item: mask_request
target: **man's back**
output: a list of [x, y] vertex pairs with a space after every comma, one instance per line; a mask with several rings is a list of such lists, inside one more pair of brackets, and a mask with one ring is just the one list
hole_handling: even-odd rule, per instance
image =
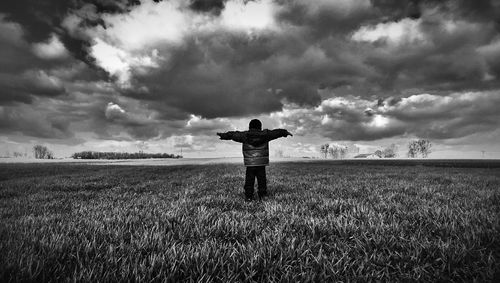
[[256, 130], [250, 130], [245, 132], [244, 133], [245, 137], [244, 141], [242, 145], [242, 149], [244, 160], [245, 166], [265, 166], [269, 165], [269, 145], [270, 137], [268, 129], [264, 131]]
[[247, 201], [253, 199], [254, 183], [256, 177], [259, 184], [259, 197], [261, 198], [267, 195], [267, 183], [265, 170], [265, 166], [269, 165], [269, 141], [282, 137], [293, 136], [288, 131], [283, 129], [267, 130], [261, 130], [261, 122], [255, 119], [250, 122], [248, 131], [231, 131], [224, 133], [216, 133], [223, 140], [231, 140], [242, 143], [242, 148], [244, 160], [244, 163], [246, 167], [245, 186], [245, 197]]

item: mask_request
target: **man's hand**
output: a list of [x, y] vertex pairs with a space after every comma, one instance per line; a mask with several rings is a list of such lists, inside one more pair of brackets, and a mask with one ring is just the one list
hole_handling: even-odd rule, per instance
[[225, 138], [227, 134], [225, 133], [216, 133], [220, 138], [221, 139], [225, 139]]

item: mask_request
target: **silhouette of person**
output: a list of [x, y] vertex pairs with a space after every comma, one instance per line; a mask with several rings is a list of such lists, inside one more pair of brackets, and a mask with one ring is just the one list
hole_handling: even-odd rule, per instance
[[217, 133], [221, 140], [231, 140], [242, 143], [242, 148], [244, 160], [244, 164], [246, 167], [246, 171], [244, 188], [245, 194], [245, 201], [253, 201], [255, 178], [257, 178], [258, 186], [258, 193], [259, 199], [263, 199], [267, 194], [267, 189], [266, 170], [265, 166], [269, 166], [269, 141], [282, 137], [293, 136], [291, 133], [284, 129], [278, 129], [270, 130], [266, 129], [262, 130], [262, 124], [257, 118], [250, 121], [248, 131], [231, 131], [224, 133]]

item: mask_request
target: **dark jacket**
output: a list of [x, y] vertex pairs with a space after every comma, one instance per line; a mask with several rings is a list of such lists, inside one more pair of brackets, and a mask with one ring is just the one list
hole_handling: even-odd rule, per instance
[[242, 143], [242, 148], [245, 166], [265, 166], [269, 165], [269, 141], [289, 135], [288, 131], [283, 129], [267, 130], [268, 129], [262, 130], [251, 129], [247, 131], [242, 132], [238, 131], [232, 131], [219, 134], [222, 140], [231, 140]]

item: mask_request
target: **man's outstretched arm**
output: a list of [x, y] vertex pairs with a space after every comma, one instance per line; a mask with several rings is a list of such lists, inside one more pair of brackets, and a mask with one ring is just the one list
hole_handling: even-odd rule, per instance
[[244, 132], [234, 131], [228, 131], [230, 132], [222, 133], [217, 133], [221, 140], [232, 140], [238, 142], [243, 143], [245, 139], [245, 135]]
[[268, 133], [269, 141], [282, 137], [293, 136], [291, 133], [284, 129], [276, 129], [272, 130], [268, 130]]

